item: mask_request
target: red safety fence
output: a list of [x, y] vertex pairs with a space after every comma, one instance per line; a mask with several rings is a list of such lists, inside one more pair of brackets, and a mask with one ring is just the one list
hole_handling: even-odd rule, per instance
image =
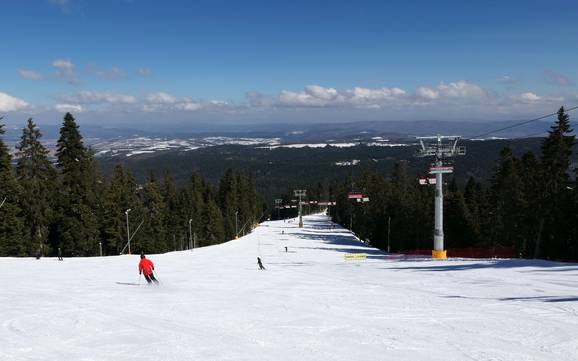
[[[447, 257], [468, 258], [518, 258], [514, 247], [505, 247], [483, 248], [478, 248], [471, 247], [467, 248], [451, 248], [447, 249]], [[419, 249], [417, 250], [409, 250], [397, 252], [398, 253], [409, 255], [418, 255], [431, 256], [433, 250], [429, 249]]]

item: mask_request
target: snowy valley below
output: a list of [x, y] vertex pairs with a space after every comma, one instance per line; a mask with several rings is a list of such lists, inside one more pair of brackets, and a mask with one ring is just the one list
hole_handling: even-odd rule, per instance
[[[53, 258], [0, 258], [1, 308], [0, 361], [40, 360], [349, 360], [477, 360], [482, 361], [577, 360], [578, 353], [578, 264], [530, 260], [442, 260], [387, 254], [364, 245], [348, 231], [330, 222], [325, 215], [306, 216], [304, 229], [297, 228], [297, 222], [270, 221], [259, 225], [250, 235], [219, 245], [187, 251], [148, 256], [156, 265], [160, 286], [147, 286], [137, 273], [138, 255], [65, 259], [62, 263]], [[362, 252], [368, 258], [349, 260], [344, 256]], [[256, 262], [258, 255], [267, 269], [259, 272]]]

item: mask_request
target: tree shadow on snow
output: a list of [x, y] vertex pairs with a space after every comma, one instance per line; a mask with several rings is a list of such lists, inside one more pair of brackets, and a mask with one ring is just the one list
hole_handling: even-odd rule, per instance
[[492, 300], [508, 302], [511, 301], [536, 301], [553, 303], [566, 302], [574, 302], [578, 301], [578, 296], [532, 296], [510, 297], [499, 298], [483, 297], [472, 297], [457, 295], [451, 295], [449, 296], [442, 296], [443, 298], [462, 299], [475, 299]]
[[[458, 271], [482, 269], [519, 268], [540, 268], [540, 270], [527, 270], [522, 272], [540, 272], [542, 271], [557, 272], [578, 271], [578, 264], [573, 264], [542, 260], [526, 259], [500, 259], [496, 260], [456, 259], [448, 258], [447, 260], [433, 261], [440, 263], [438, 264], [423, 266], [411, 266], [389, 267], [385, 269], [410, 270], [428, 272], [439, 272]], [[404, 258], [399, 260], [400, 263], [409, 262], [413, 263], [417, 260], [409, 258]], [[432, 262], [432, 259], [423, 259]]]
[[299, 234], [295, 237], [306, 240], [316, 240], [328, 246], [292, 246], [293, 249], [311, 249], [333, 251], [344, 253], [365, 253], [368, 259], [394, 259], [398, 258], [397, 255], [393, 255], [383, 251], [376, 249], [365, 244], [352, 237], [351, 233], [310, 233]]
[[[449, 258], [445, 260], [440, 260], [438, 264], [431, 264], [432, 258], [427, 256], [391, 254], [371, 247], [358, 240], [348, 231], [339, 226], [344, 232], [325, 232], [332, 227], [327, 227], [327, 222], [311, 220], [306, 223], [303, 233], [294, 235], [295, 237], [306, 240], [313, 240], [320, 241], [324, 245], [319, 247], [295, 246], [292, 249], [315, 249], [348, 253], [366, 253], [368, 259], [397, 260], [400, 267], [387, 267], [382, 269], [407, 270], [419, 272], [436, 272], [463, 271], [481, 269], [505, 269], [520, 268], [521, 272], [539, 273], [544, 272], [561, 272], [578, 271], [578, 263], [566, 263], [532, 259], [479, 259]], [[428, 265], [415, 265], [417, 262], [428, 262]], [[414, 265], [405, 266], [402, 264], [409, 262]], [[524, 268], [540, 268], [536, 269], [521, 270]]]

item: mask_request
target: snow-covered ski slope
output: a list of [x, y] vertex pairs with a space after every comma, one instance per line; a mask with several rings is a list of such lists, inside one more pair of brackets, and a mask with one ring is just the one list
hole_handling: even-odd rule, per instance
[[[334, 228], [324, 215], [305, 217], [305, 228], [299, 229], [295, 222], [274, 221], [262, 224], [251, 235], [225, 244], [189, 251], [149, 256], [156, 264], [161, 287], [116, 284], [138, 282], [138, 256], [66, 259], [62, 262], [52, 259], [0, 259], [0, 360], [140, 360], [348, 360], [512, 360], [578, 360], [578, 265], [526, 260], [433, 260], [389, 255], [363, 245], [343, 228]], [[345, 260], [345, 254], [360, 252], [367, 254], [366, 260]], [[267, 271], [258, 271], [256, 259], [260, 254]]]

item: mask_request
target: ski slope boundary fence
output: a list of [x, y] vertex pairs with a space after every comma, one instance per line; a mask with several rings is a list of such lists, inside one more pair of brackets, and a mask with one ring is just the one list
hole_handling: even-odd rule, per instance
[[[504, 247], [482, 248], [469, 247], [471, 248], [451, 248], [447, 249], [447, 257], [468, 258], [518, 258], [514, 247]], [[397, 252], [398, 253], [408, 255], [418, 255], [431, 256], [433, 250], [429, 249], [419, 249], [417, 250], [408, 250]]]

